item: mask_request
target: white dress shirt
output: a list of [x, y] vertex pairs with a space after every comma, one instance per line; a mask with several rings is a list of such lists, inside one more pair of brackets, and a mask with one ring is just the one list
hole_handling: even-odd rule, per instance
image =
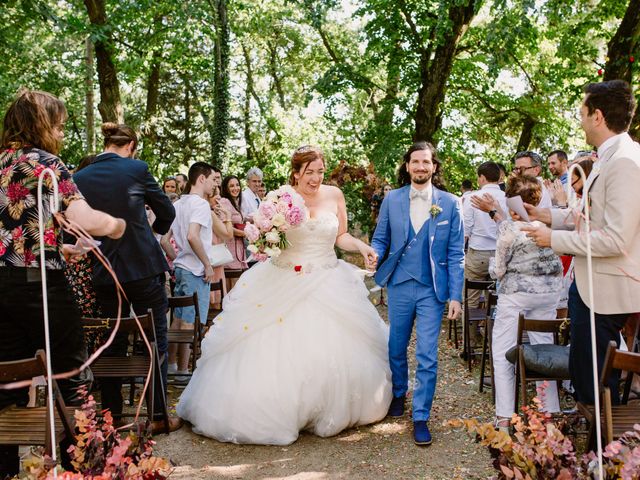
[[552, 199], [551, 195], [549, 191], [544, 184], [544, 179], [541, 177], [536, 177], [540, 183], [542, 192], [542, 196], [540, 201], [538, 205], [539, 208], [553, 208]]
[[432, 203], [433, 186], [429, 185], [428, 187], [420, 191], [416, 189], [412, 186], [410, 190], [410, 220], [415, 233], [416, 235], [418, 233], [423, 225], [427, 220], [429, 216]]
[[242, 191], [242, 204], [241, 213], [245, 219], [252, 219], [254, 213], [257, 211], [260, 201], [256, 194], [248, 188]]
[[[475, 250], [490, 251], [496, 249], [497, 229], [497, 224], [488, 214], [474, 207], [468, 199], [463, 210], [465, 237], [469, 238], [468, 246]], [[506, 201], [505, 194], [497, 184], [487, 184], [473, 194], [479, 196], [488, 193], [497, 200], [504, 213], [508, 212]]]

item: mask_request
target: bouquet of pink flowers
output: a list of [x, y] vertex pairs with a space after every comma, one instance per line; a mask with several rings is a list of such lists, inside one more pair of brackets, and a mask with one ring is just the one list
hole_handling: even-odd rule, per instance
[[254, 214], [253, 223], [247, 223], [244, 230], [247, 239], [249, 243], [248, 249], [251, 253], [251, 260], [264, 261], [272, 257], [276, 257], [289, 245], [286, 239], [286, 231], [301, 224], [306, 219], [307, 213], [303, 198], [289, 185], [285, 185], [274, 191], [269, 192], [259, 206], [258, 211]]

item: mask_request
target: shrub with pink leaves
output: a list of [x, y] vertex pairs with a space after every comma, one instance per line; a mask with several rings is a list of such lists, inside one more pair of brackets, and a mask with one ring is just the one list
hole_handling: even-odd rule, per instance
[[[96, 403], [93, 396], [83, 391], [85, 402], [74, 414], [76, 431], [75, 442], [68, 450], [75, 472], [64, 471], [58, 467], [57, 478], [67, 480], [80, 480], [84, 479], [103, 480], [123, 479], [128, 480], [158, 480], [168, 478], [172, 470], [171, 465], [168, 460], [153, 455], [153, 443], [148, 430], [138, 423], [135, 430], [124, 434], [114, 427], [111, 413], [107, 409], [100, 418], [96, 413]], [[24, 475], [20, 477], [36, 480], [54, 479], [51, 458], [34, 458], [24, 465]]]

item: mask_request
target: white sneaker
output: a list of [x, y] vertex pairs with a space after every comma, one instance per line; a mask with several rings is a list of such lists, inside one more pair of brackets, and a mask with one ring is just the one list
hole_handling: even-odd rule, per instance
[[177, 373], [177, 363], [169, 363], [168, 366], [168, 373], [171, 374]]
[[175, 373], [179, 374], [174, 377], [174, 382], [180, 384], [186, 384], [190, 381], [191, 377], [191, 373], [187, 370], [180, 370]]

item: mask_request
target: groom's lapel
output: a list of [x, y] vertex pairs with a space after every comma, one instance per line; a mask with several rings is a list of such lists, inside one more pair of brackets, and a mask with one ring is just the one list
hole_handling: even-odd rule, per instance
[[403, 230], [405, 243], [408, 239], [410, 227], [410, 197], [409, 199], [410, 191], [410, 186], [406, 186], [404, 191], [401, 196], [401, 207], [403, 222]]
[[[429, 246], [432, 247], [432, 241], [435, 232], [435, 228], [437, 224], [436, 217], [432, 217], [429, 211], [428, 224], [429, 229], [428, 233], [429, 239]], [[432, 206], [440, 206], [440, 202], [441, 198], [440, 194], [440, 190], [434, 187], [433, 186], [432, 201]], [[431, 254], [431, 247], [430, 249], [430, 256]]]

